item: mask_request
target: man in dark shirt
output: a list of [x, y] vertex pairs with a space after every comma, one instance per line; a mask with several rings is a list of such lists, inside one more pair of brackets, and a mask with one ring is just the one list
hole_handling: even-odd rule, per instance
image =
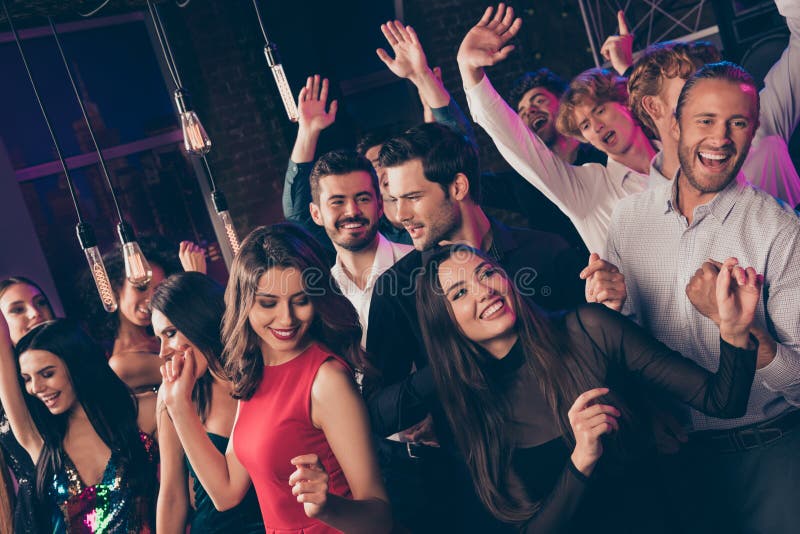
[[[439, 411], [435, 388], [422, 341], [416, 313], [415, 278], [422, 264], [424, 251], [448, 242], [462, 242], [482, 250], [498, 260], [521, 291], [539, 305], [548, 309], [559, 309], [576, 305], [584, 300], [583, 287], [577, 276], [584, 258], [559, 236], [543, 232], [507, 227], [488, 218], [479, 205], [480, 195], [479, 167], [476, 148], [464, 137], [441, 125], [425, 124], [387, 141], [380, 151], [380, 164], [387, 172], [389, 198], [416, 248], [382, 275], [376, 283], [370, 308], [367, 338], [367, 351], [377, 374], [368, 373], [364, 378], [363, 389], [374, 433], [382, 437], [401, 432], [402, 442], [384, 440], [379, 449], [403, 450], [417, 465], [424, 464], [423, 477], [418, 493], [421, 497], [431, 490], [428, 499], [436, 495], [435, 510], [421, 510], [426, 516], [423, 529], [434, 531], [439, 520], [428, 515], [444, 513], [448, 528], [458, 531], [481, 529], [480, 506], [473, 496], [459, 494], [471, 490], [471, 483], [459, 461], [416, 442], [422, 441], [421, 435], [430, 439], [430, 429], [418, 429], [413, 433], [402, 432], [432, 413], [443, 448], [452, 451]], [[464, 525], [455, 527], [452, 511], [441, 500], [441, 488], [436, 486], [449, 478], [448, 486], [460, 486], [447, 498], [455, 499]], [[465, 513], [464, 501], [478, 508]], [[391, 495], [392, 477], [389, 473], [386, 483]], [[390, 469], [395, 473], [404, 468], [396, 466]]]

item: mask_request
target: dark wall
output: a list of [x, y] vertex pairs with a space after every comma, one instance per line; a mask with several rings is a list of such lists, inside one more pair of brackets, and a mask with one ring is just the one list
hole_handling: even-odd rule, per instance
[[[258, 225], [276, 222], [282, 218], [280, 204], [283, 176], [297, 127], [288, 121], [262, 53], [263, 43], [251, 2], [243, 0], [196, 0], [183, 10], [169, 3], [162, 4], [163, 17], [186, 88], [192, 93], [193, 101], [215, 145], [208, 157], [220, 188], [224, 190], [242, 235]], [[393, 17], [394, 1], [345, 0], [337, 1], [260, 2], [270, 38], [278, 43], [293, 90], [297, 93], [308, 74], [319, 72], [332, 79], [333, 95], [341, 100], [337, 124], [321, 138], [321, 150], [352, 145], [361, 129], [388, 124], [410, 126], [422, 119], [416, 94], [406, 83], [383, 76], [385, 69], [375, 55], [374, 48], [386, 46], [378, 24]], [[590, 56], [576, 1], [513, 2], [524, 22], [515, 53], [504, 63], [489, 72], [502, 95], [521, 72], [547, 65], [568, 77], [589, 66]], [[487, 4], [485, 0], [405, 0], [403, 7], [405, 22], [415, 27], [427, 52], [430, 64], [442, 66], [446, 85], [463, 108], [467, 110], [455, 59], [461, 39], [480, 17]], [[507, 168], [488, 137], [478, 132], [483, 166], [494, 171]], [[340, 87], [348, 88], [344, 97]]]

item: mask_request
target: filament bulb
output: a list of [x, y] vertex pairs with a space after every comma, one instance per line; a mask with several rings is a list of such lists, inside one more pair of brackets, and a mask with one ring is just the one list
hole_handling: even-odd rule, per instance
[[174, 93], [175, 102], [179, 112], [184, 140], [184, 145], [188, 154], [200, 156], [208, 153], [212, 146], [211, 141], [197, 115], [190, 106], [188, 102], [188, 93], [180, 87]]
[[148, 283], [152, 277], [152, 271], [150, 266], [136, 241], [131, 241], [123, 243], [123, 252], [126, 276], [129, 282], [135, 286], [142, 286]]
[[185, 148], [188, 153], [194, 155], [202, 155], [208, 153], [211, 148], [211, 141], [194, 111], [187, 111], [180, 116]]
[[277, 64], [271, 68], [271, 70], [274, 77], [284, 106], [290, 121], [295, 122], [299, 121], [299, 114], [296, 103], [292, 94], [291, 88], [286, 77], [282, 64]]
[[276, 43], [267, 43], [264, 48], [265, 57], [274, 77], [284, 106], [290, 121], [295, 122], [299, 121], [299, 115], [296, 103], [279, 57]]
[[234, 255], [238, 253], [240, 246], [239, 239], [229, 211], [225, 210], [218, 213], [221, 219], [225, 228], [226, 235]]
[[101, 255], [97, 246], [93, 246], [84, 250], [91, 274], [92, 274], [101, 301], [106, 312], [112, 313], [116, 311], [118, 307], [117, 301], [109, 280]]

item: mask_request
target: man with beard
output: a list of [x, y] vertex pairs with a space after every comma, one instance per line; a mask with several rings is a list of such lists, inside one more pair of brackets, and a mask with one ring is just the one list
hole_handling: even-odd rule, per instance
[[714, 308], [686, 295], [705, 273], [697, 267], [712, 259], [732, 257], [764, 274], [764, 296], [757, 311], [756, 323], [778, 342], [762, 341], [746, 416], [730, 420], [715, 419], [692, 411], [689, 440], [671, 470], [682, 481], [680, 510], [691, 522], [687, 527], [693, 532], [795, 532], [800, 521], [800, 507], [792, 505], [800, 491], [800, 376], [800, 220], [789, 207], [748, 183], [740, 172], [759, 124], [759, 102], [756, 84], [747, 72], [730, 62], [708, 64], [688, 79], [679, 96], [671, 134], [677, 143], [680, 166], [676, 179], [620, 201], [612, 217], [606, 257], [624, 276], [628, 294], [624, 308], [664, 343], [709, 369], [718, 368], [718, 334]]
[[480, 172], [476, 148], [469, 140], [448, 128], [435, 123], [421, 125], [387, 141], [380, 150], [380, 164], [387, 174], [389, 195], [397, 216], [411, 236], [415, 249], [383, 274], [376, 283], [370, 308], [367, 352], [376, 374], [365, 373], [363, 388], [374, 432], [381, 437], [400, 432], [432, 415], [441, 447], [428, 446], [434, 441], [431, 425], [425, 424], [402, 434], [408, 442], [394, 444], [385, 440], [378, 449], [382, 467], [394, 473], [404, 473], [414, 486], [413, 503], [399, 500], [393, 496], [393, 484], [387, 475], [387, 486], [397, 519], [413, 532], [502, 532], [502, 528], [485, 512], [475, 496], [464, 464], [455, 456], [439, 413], [440, 409], [417, 318], [415, 285], [424, 252], [440, 244], [460, 242], [482, 250], [499, 261], [521, 292], [543, 307], [553, 310], [574, 306], [583, 300], [583, 291], [577, 276], [583, 259], [561, 237], [544, 232], [507, 227], [487, 216], [480, 206]]
[[561, 134], [556, 127], [559, 108], [559, 100], [569, 85], [551, 70], [546, 68], [541, 68], [535, 72], [527, 72], [515, 81], [507, 100], [510, 106], [515, 107], [519, 116], [532, 132], [536, 134], [549, 149], [566, 163], [573, 165], [581, 165], [592, 162], [605, 165], [608, 157], [591, 145]]
[[[779, 60], [771, 67], [764, 80], [764, 87], [760, 92], [760, 125], [743, 166], [742, 171], [750, 182], [792, 206], [800, 206], [800, 178], [791, 158], [787, 145], [800, 119], [800, 3], [784, 0], [776, 0], [778, 11], [785, 16], [791, 35], [787, 46]], [[697, 42], [693, 43], [667, 42], [650, 45], [635, 62], [628, 84], [630, 106], [637, 116], [663, 143], [662, 150], [653, 161], [653, 168], [667, 177], [672, 179], [679, 166], [677, 145], [669, 133], [678, 95], [686, 79], [704, 64], [719, 61], [719, 52], [709, 43]]]
[[355, 152], [341, 150], [327, 153], [317, 160], [309, 178], [312, 201], [309, 206], [310, 214], [314, 222], [324, 229], [336, 252], [336, 260], [331, 269], [331, 273], [343, 294], [350, 300], [358, 313], [362, 328], [362, 346], [366, 345], [367, 324], [373, 287], [379, 276], [412, 250], [411, 246], [391, 242], [378, 232], [378, 225], [383, 212], [377, 174], [369, 160]]

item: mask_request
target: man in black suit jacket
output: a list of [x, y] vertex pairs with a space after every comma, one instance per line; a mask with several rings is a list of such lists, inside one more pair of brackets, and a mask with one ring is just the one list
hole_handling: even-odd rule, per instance
[[[425, 429], [403, 435], [402, 431], [433, 414], [439, 440], [449, 452], [455, 452], [442, 418], [417, 319], [415, 278], [423, 263], [425, 251], [444, 243], [461, 242], [482, 250], [499, 261], [521, 292], [546, 309], [555, 310], [573, 306], [584, 301], [583, 285], [577, 276], [585, 262], [583, 257], [556, 234], [508, 227], [487, 217], [480, 206], [479, 164], [475, 147], [461, 135], [437, 124], [424, 124], [390, 140], [380, 150], [380, 163], [387, 171], [391, 199], [416, 248], [383, 274], [376, 283], [370, 307], [367, 338], [367, 351], [375, 372], [364, 375], [363, 388], [374, 433], [383, 438], [401, 431], [401, 441], [383, 441], [379, 447], [388, 489], [401, 521], [416, 531], [435, 531], [442, 528], [477, 531], [489, 526], [470, 514], [468, 522], [456, 528], [451, 507], [442, 501], [442, 483], [451, 488], [456, 484], [471, 490], [471, 483], [463, 465], [458, 459], [416, 442]], [[408, 476], [416, 467], [423, 480], [412, 483], [416, 500], [425, 501], [416, 507], [424, 522], [404, 521], [404, 512], [396, 505], [409, 499], [409, 487], [393, 492], [395, 479]], [[463, 495], [453, 501], [464, 518]], [[477, 505], [472, 494], [470, 505]]]

